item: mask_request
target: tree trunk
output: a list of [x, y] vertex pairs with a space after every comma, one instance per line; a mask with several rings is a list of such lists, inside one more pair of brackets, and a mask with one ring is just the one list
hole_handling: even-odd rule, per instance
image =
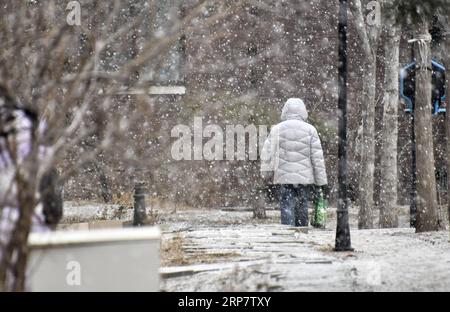
[[[365, 14], [363, 14], [363, 6], [361, 0], [352, 0], [349, 4], [352, 13], [357, 33], [360, 39], [361, 47], [364, 54], [365, 61], [363, 81], [363, 97], [361, 107], [363, 132], [362, 139], [359, 190], [359, 206], [360, 208], [358, 222], [359, 229], [366, 229], [373, 228], [373, 208], [374, 204], [373, 195], [375, 163], [375, 116], [376, 94], [376, 48], [378, 40], [379, 30], [379, 24], [369, 24]], [[364, 8], [368, 2], [364, 1]]]
[[264, 191], [265, 191], [263, 188], [259, 188], [255, 190], [255, 194], [254, 195], [255, 197], [253, 201], [252, 200], [253, 206], [252, 208], [253, 212], [253, 217], [256, 219], [265, 219], [267, 218], [266, 214], [265, 203], [265, 195]]
[[[436, 186], [434, 152], [433, 145], [432, 120], [430, 103], [432, 94], [431, 75], [431, 52], [429, 40], [425, 39], [420, 39], [414, 43], [417, 67], [416, 76], [416, 93], [414, 115], [415, 113], [415, 127], [417, 170], [417, 211], [416, 232], [434, 231], [438, 229]], [[428, 23], [424, 21], [418, 27], [416, 36], [422, 38], [426, 38], [430, 36], [428, 29]]]
[[360, 208], [358, 222], [358, 227], [361, 229], [369, 229], [374, 227], [373, 222], [374, 218], [373, 213], [373, 208], [374, 204], [373, 200], [373, 196], [375, 157], [375, 117], [376, 67], [375, 58], [372, 54], [366, 61], [367, 63], [364, 76], [363, 87], [362, 113], [363, 133], [362, 141], [361, 170], [359, 184], [359, 206]]
[[100, 184], [101, 194], [102, 197], [105, 203], [111, 203], [113, 199], [113, 197], [109, 182], [102, 164], [98, 164], [97, 162], [94, 162], [94, 166], [96, 170], [97, 176]]
[[449, 158], [450, 152], [450, 71], [449, 73], [450, 65], [450, 54], [449, 56], [450, 48], [450, 38], [448, 38], [446, 47], [447, 55], [445, 65], [447, 70], [446, 77], [447, 81], [446, 100], [446, 117], [445, 121], [446, 129], [446, 152], [447, 158], [446, 156], [447, 168], [447, 187], [448, 185], [447, 194], [447, 202], [448, 200], [447, 214], [449, 225], [450, 223], [450, 156]]
[[399, 83], [398, 75], [399, 65], [399, 54], [400, 32], [398, 27], [390, 23], [386, 38], [385, 47], [385, 87], [383, 116], [380, 169], [380, 211], [379, 226], [382, 228], [391, 228], [398, 227], [397, 188], [397, 151], [398, 129], [398, 105]]
[[265, 193], [267, 186], [264, 181], [259, 175], [259, 168], [257, 167], [255, 162], [251, 167], [250, 165], [250, 170], [252, 170], [250, 174], [250, 186], [249, 191], [250, 201], [249, 205], [253, 212], [253, 217], [256, 219], [266, 219], [266, 210], [265, 205], [266, 193]]
[[[19, 209], [17, 222], [13, 228], [8, 242], [3, 247], [3, 258], [0, 264], [0, 291], [7, 291], [22, 292], [26, 290], [26, 269], [29, 253], [28, 240], [28, 236], [30, 232], [32, 223], [32, 219], [36, 202], [35, 194], [37, 189], [36, 187], [37, 163], [37, 149], [33, 148], [28, 160], [21, 165], [16, 175], [15, 183], [17, 187], [17, 200]], [[36, 132], [36, 125], [34, 124], [32, 133]]]
[[[12, 291], [17, 292], [24, 292], [26, 289], [26, 269], [29, 255], [28, 238], [31, 228], [35, 205], [35, 180], [29, 177], [20, 177], [18, 180], [18, 200], [20, 209], [19, 218], [11, 239], [11, 247], [13, 251], [12, 258], [16, 258], [12, 267], [12, 271], [14, 280], [14, 284], [12, 286]], [[33, 172], [33, 176], [35, 176], [35, 172]]]

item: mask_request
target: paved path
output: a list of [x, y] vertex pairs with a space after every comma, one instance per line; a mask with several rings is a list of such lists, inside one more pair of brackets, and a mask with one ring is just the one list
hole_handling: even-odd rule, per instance
[[[391, 230], [352, 230], [352, 242], [355, 252], [349, 253], [336, 253], [332, 251], [334, 240], [334, 231], [311, 229], [308, 234], [298, 232], [291, 228], [269, 222], [264, 224], [239, 224], [193, 225], [176, 233], [167, 230], [164, 239], [169, 240], [176, 236], [182, 241], [184, 257], [191, 264], [182, 266], [163, 267], [161, 270], [163, 277], [161, 288], [167, 291], [450, 291], [450, 245], [448, 241], [448, 232], [427, 233], [418, 235], [408, 228]], [[234, 215], [239, 220], [245, 219], [244, 213]], [[209, 212], [209, 217], [214, 217], [214, 213]], [[278, 217], [274, 214], [273, 221]]]

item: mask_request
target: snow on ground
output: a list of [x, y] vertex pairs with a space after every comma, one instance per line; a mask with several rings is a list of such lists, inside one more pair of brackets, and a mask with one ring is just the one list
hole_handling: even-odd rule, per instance
[[[162, 283], [162, 290], [175, 291], [239, 290], [244, 291], [271, 290], [301, 291], [450, 291], [450, 249], [447, 232], [429, 233], [416, 235], [412, 229], [366, 230], [352, 230], [352, 242], [355, 252], [337, 253], [332, 251], [335, 236], [332, 230], [311, 230], [306, 234], [278, 224], [244, 225], [193, 229], [183, 233], [185, 257], [201, 259], [204, 254], [233, 254], [233, 258], [226, 257], [223, 268], [213, 265], [210, 271], [206, 265], [195, 273], [196, 265], [184, 266], [184, 270], [192, 269], [193, 273], [185, 276], [165, 278]], [[233, 267], [224, 266], [233, 262]]]
[[[337, 253], [333, 251], [335, 235], [335, 210], [331, 209], [327, 230], [311, 229], [306, 233], [279, 224], [279, 212], [274, 210], [268, 211], [268, 219], [262, 222], [252, 219], [252, 213], [245, 211], [198, 210], [185, 210], [173, 213], [159, 213], [158, 222], [163, 231], [162, 247], [161, 290], [166, 291], [450, 291], [450, 250], [449, 235], [447, 231], [417, 234], [411, 228], [362, 230], [355, 229], [356, 217], [356, 210], [352, 209], [350, 213], [353, 252]], [[113, 214], [92, 209], [92, 216]], [[407, 214], [401, 217], [402, 225], [407, 226]], [[127, 212], [125, 215], [128, 220], [131, 214]]]
[[[450, 248], [448, 231], [429, 233], [415, 234], [413, 229], [407, 228], [375, 230], [359, 230], [355, 229], [356, 211], [352, 210], [350, 215], [352, 222], [352, 242], [355, 252], [337, 253], [333, 251], [335, 236], [335, 223], [333, 210], [327, 230], [310, 229], [306, 234], [289, 227], [278, 224], [279, 215], [278, 211], [270, 211], [268, 219], [262, 225], [253, 220], [251, 212], [191, 212], [194, 222], [188, 223], [190, 212], [184, 212], [179, 216], [185, 229], [181, 231], [174, 219], [166, 229], [164, 236], [165, 241], [175, 238], [183, 242], [183, 256], [188, 264], [161, 269], [164, 277], [160, 288], [165, 291], [368, 291], [450, 291]], [[200, 221], [203, 217], [210, 220], [208, 225]], [[402, 216], [403, 224], [407, 224], [407, 216]]]

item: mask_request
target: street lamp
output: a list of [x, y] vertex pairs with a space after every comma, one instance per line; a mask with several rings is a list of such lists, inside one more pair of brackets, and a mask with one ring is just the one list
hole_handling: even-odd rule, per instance
[[339, 36], [339, 64], [338, 68], [339, 72], [338, 93], [338, 105], [339, 127], [338, 132], [339, 136], [338, 165], [338, 184], [339, 188], [338, 193], [337, 222], [335, 247], [335, 251], [352, 251], [350, 234], [347, 195], [347, 25], [348, 15], [347, 17], [348, 4], [347, 0], [339, 0], [339, 24], [338, 28]]

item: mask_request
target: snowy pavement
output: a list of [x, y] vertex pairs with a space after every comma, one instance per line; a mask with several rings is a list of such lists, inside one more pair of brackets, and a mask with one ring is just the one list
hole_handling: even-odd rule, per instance
[[[413, 230], [408, 228], [381, 230], [352, 230], [352, 242], [355, 252], [336, 253], [332, 250], [334, 243], [334, 230], [324, 230], [310, 229], [308, 235], [277, 223], [278, 213], [272, 210], [267, 221], [262, 224], [257, 224], [251, 220], [251, 212], [191, 212], [195, 223], [184, 230], [177, 229], [176, 221], [164, 233], [164, 240], [169, 241], [175, 237], [183, 242], [182, 247], [184, 260], [188, 265], [165, 267], [161, 270], [163, 278], [160, 288], [164, 291], [450, 291], [450, 248], [448, 232], [442, 232], [415, 234]], [[197, 221], [203, 217], [219, 221], [209, 226]], [[178, 216], [188, 218], [189, 212], [184, 212]], [[231, 224], [230, 219], [239, 220], [238, 224]], [[220, 220], [229, 220], [220, 226]]]
[[[445, 231], [419, 234], [415, 234], [414, 230], [406, 227], [408, 222], [407, 207], [403, 208], [400, 222], [404, 228], [393, 229], [356, 230], [357, 208], [350, 209], [351, 237], [355, 252], [337, 253], [333, 251], [335, 236], [335, 210], [330, 209], [327, 230], [310, 229], [307, 234], [279, 224], [279, 212], [275, 210], [268, 211], [268, 219], [261, 221], [252, 219], [252, 213], [248, 211], [199, 210], [159, 211], [157, 221], [163, 232], [161, 248], [162, 261], [161, 276], [161, 291], [450, 291], [450, 252], [449, 233]], [[74, 220], [104, 219], [129, 220], [132, 216], [132, 210], [117, 214], [118, 207], [102, 205], [76, 205], [68, 203], [66, 207], [66, 218]]]

